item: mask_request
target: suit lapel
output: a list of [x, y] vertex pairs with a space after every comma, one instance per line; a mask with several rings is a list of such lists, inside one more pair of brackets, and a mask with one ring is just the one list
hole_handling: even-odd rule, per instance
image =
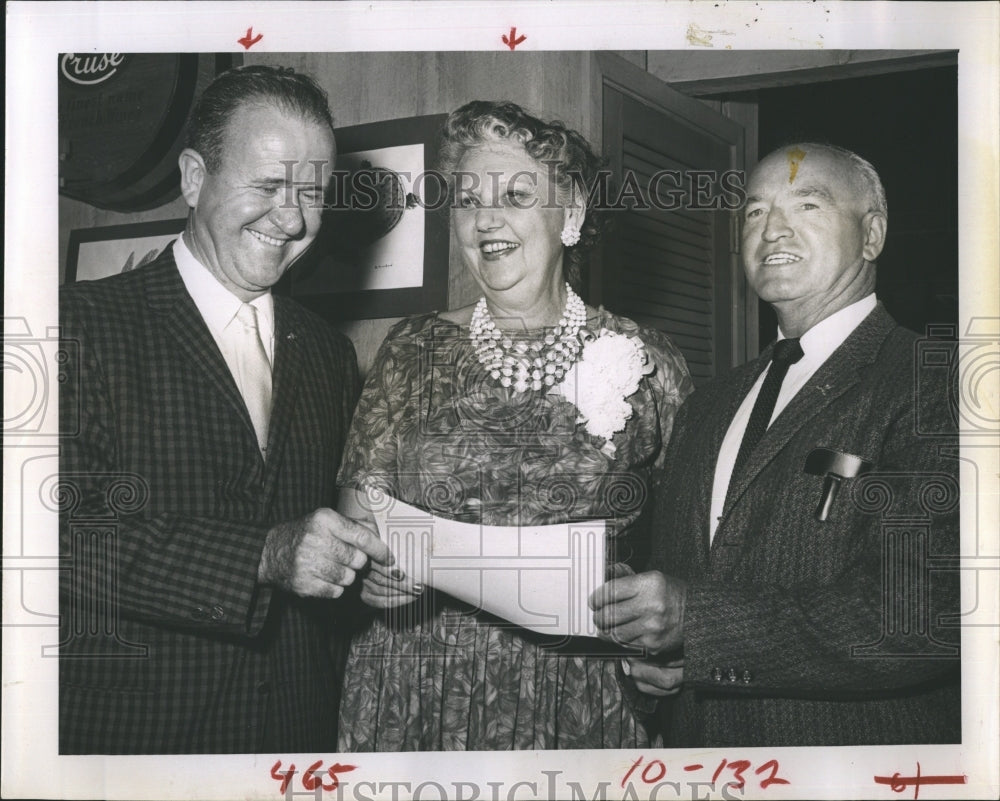
[[275, 317], [275, 342], [274, 355], [273, 398], [268, 440], [267, 481], [270, 485], [277, 473], [275, 469], [281, 462], [289, 437], [291, 424], [302, 378], [302, 349], [301, 334], [294, 323], [294, 318], [284, 298], [277, 295], [274, 299]]
[[146, 279], [146, 296], [148, 307], [159, 316], [164, 334], [173, 339], [189, 364], [225, 399], [256, 441], [253, 425], [243, 399], [219, 348], [181, 278], [172, 255], [173, 247], [167, 247], [155, 261], [143, 269]]
[[[788, 404], [767, 430], [740, 475], [732, 477], [735, 483], [730, 487], [720, 522], [720, 529], [761, 471], [771, 463], [794, 436], [821, 414], [835, 400], [851, 389], [861, 379], [860, 370], [873, 362], [883, 341], [895, 323], [880, 304], [823, 364]], [[741, 544], [744, 532], [733, 530], [726, 538], [727, 545]], [[764, 354], [770, 359], [770, 349]]]
[[702, 419], [706, 424], [705, 454], [707, 461], [705, 465], [708, 481], [695, 479], [699, 494], [695, 520], [703, 521], [700, 527], [701, 543], [701, 555], [707, 559], [710, 548], [710, 533], [711, 499], [715, 469], [723, 440], [740, 405], [761, 373], [766, 367], [770, 358], [768, 350], [760, 358], [740, 369], [733, 371], [720, 379], [720, 384], [711, 397], [712, 404]]

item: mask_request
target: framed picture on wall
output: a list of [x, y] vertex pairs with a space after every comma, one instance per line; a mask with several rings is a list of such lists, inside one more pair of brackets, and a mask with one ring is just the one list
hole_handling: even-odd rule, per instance
[[155, 259], [166, 245], [175, 240], [185, 227], [185, 218], [71, 230], [67, 257], [66, 282], [93, 280], [139, 268]]
[[290, 273], [288, 290], [294, 298], [333, 321], [393, 317], [445, 308], [447, 300], [448, 258], [448, 225], [447, 190], [441, 177], [431, 170], [436, 138], [446, 115], [432, 115], [360, 125], [336, 130], [337, 164], [327, 197], [322, 228], [316, 242]]

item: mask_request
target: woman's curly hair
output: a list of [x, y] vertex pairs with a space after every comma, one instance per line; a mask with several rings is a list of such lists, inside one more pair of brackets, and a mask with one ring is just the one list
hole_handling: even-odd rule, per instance
[[[527, 113], [517, 104], [507, 101], [477, 101], [468, 103], [450, 114], [444, 123], [439, 151], [439, 168], [450, 180], [465, 152], [489, 142], [514, 140], [523, 145], [528, 155], [539, 162], [540, 168], [549, 169], [555, 177], [559, 202], [567, 202], [575, 189], [578, 196], [585, 205], [600, 175], [604, 162], [593, 151], [584, 137], [558, 121], [545, 122]], [[564, 271], [566, 279], [578, 289], [581, 281], [581, 266], [586, 252], [600, 240], [607, 223], [607, 215], [596, 208], [586, 207], [578, 245], [565, 248]]]

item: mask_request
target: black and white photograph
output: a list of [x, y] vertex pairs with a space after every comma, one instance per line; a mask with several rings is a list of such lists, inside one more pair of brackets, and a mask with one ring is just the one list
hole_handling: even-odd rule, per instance
[[428, 3], [9, 4], [8, 110], [4, 430], [4, 795], [29, 798], [539, 799], [995, 797], [1000, 790], [998, 662], [1000, 322], [996, 225], [1000, 200], [1000, 6], [990, 3]]

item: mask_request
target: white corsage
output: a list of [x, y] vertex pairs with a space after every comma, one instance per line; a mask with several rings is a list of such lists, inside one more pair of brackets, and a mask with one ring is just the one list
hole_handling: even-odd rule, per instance
[[642, 377], [652, 372], [655, 367], [648, 359], [643, 343], [639, 339], [602, 328], [598, 336], [583, 332], [583, 349], [579, 358], [567, 372], [563, 382], [551, 389], [576, 406], [579, 413], [577, 424], [584, 423], [588, 433], [606, 440], [600, 450], [610, 457], [614, 457], [615, 447], [611, 440], [615, 433], [624, 430], [627, 420], [632, 416], [633, 410], [627, 399], [637, 391]]

